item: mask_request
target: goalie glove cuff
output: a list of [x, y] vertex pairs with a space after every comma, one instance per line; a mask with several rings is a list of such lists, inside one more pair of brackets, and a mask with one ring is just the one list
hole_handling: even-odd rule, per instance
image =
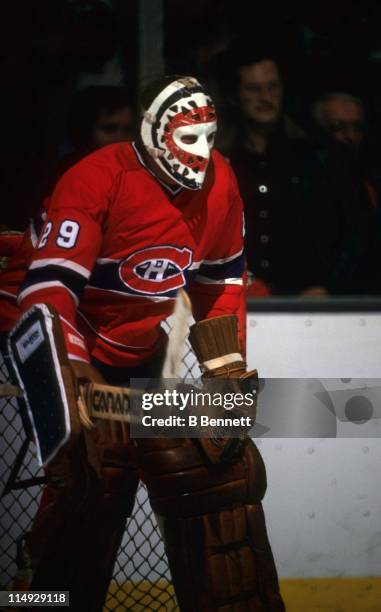
[[236, 315], [224, 315], [200, 321], [191, 327], [189, 336], [189, 340], [192, 347], [200, 364], [201, 369], [205, 377], [214, 376], [224, 376], [228, 377], [234, 373], [234, 377], [244, 373], [246, 369], [246, 365], [241, 355], [238, 338], [238, 325]]

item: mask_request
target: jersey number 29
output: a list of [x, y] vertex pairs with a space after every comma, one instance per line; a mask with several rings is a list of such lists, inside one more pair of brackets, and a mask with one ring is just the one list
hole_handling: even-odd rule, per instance
[[[69, 249], [75, 246], [80, 229], [80, 225], [76, 221], [70, 220], [64, 220], [60, 224], [56, 238], [56, 244], [60, 247], [64, 248]], [[40, 249], [46, 246], [49, 237], [52, 231], [53, 227], [52, 222], [48, 222], [45, 227], [39, 242], [37, 248]]]

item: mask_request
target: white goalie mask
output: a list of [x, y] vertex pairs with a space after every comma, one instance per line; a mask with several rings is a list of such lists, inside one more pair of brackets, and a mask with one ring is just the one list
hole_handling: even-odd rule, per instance
[[168, 85], [158, 94], [144, 113], [141, 128], [141, 138], [146, 149], [163, 171], [182, 186], [191, 189], [201, 189], [204, 181], [217, 127], [215, 108], [211, 99], [206, 93], [201, 84], [193, 77], [178, 78]]

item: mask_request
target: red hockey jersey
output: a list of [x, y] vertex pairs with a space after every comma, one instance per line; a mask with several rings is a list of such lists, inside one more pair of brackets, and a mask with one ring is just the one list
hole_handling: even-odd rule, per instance
[[0, 332], [8, 332], [16, 323], [20, 315], [20, 310], [17, 304], [17, 297], [20, 286], [25, 277], [28, 266], [33, 254], [33, 250], [37, 243], [38, 239], [38, 235], [44, 223], [46, 217], [46, 213], [43, 209], [41, 214], [32, 219], [28, 228], [24, 233], [16, 236], [5, 232], [0, 236], [0, 257], [9, 257], [6, 267], [0, 272]]
[[195, 191], [179, 188], [173, 191], [159, 181], [144, 164], [134, 144], [120, 143], [100, 149], [71, 168], [60, 180], [47, 206], [47, 216], [19, 295], [19, 303], [23, 310], [38, 302], [49, 303], [59, 311], [65, 327], [65, 335], [69, 355], [74, 358], [89, 359], [89, 353], [103, 362], [117, 366], [137, 365], [149, 359], [161, 346], [165, 337], [160, 323], [171, 314], [178, 288], [186, 287], [191, 297], [196, 320], [222, 314], [238, 313], [242, 296], [243, 250], [242, 225], [242, 205], [234, 175], [228, 163], [217, 152], [213, 152], [203, 190]]

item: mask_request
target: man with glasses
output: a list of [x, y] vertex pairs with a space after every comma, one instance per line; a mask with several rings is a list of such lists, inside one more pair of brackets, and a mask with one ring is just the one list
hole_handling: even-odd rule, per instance
[[379, 293], [380, 289], [378, 280], [380, 256], [378, 242], [379, 211], [377, 205], [379, 190], [379, 170], [376, 166], [377, 155], [374, 155], [367, 130], [365, 109], [361, 100], [347, 92], [330, 92], [321, 96], [313, 105], [312, 113], [317, 135], [319, 156], [322, 161], [337, 204], [334, 210], [330, 206], [325, 216], [330, 222], [329, 231], [333, 232], [332, 244], [339, 245], [336, 255], [337, 264], [333, 264], [334, 275], [332, 282], [335, 291], [341, 293], [367, 294]]
[[365, 139], [365, 114], [363, 105], [360, 99], [353, 96], [347, 93], [334, 92], [326, 95], [318, 99], [314, 106], [313, 114], [316, 125], [337, 142], [341, 143], [354, 150], [358, 150]]

